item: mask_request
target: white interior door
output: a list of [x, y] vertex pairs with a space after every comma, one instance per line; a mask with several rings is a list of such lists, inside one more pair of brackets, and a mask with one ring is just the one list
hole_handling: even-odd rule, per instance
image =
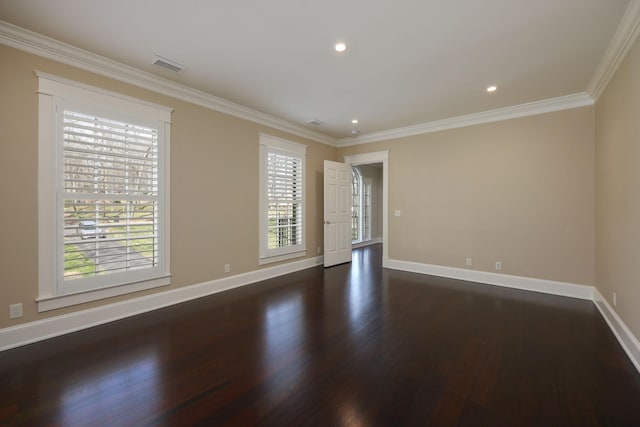
[[352, 174], [350, 165], [324, 160], [324, 266], [327, 267], [351, 261], [352, 253], [351, 226], [351, 178]]

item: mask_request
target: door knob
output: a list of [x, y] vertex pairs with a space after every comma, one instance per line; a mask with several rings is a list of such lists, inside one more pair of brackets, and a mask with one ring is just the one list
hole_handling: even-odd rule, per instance
[[325, 219], [324, 224], [330, 224], [330, 221], [326, 221]]

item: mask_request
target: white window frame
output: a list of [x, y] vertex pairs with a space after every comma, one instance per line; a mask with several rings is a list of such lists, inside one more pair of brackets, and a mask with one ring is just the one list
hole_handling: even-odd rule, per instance
[[[169, 180], [170, 164], [170, 122], [173, 109], [41, 72], [35, 71], [38, 78], [39, 121], [38, 198], [39, 203], [38, 212], [38, 245], [39, 271], [37, 304], [40, 312], [162, 286], [170, 284]], [[64, 252], [59, 240], [62, 236], [59, 230], [63, 213], [59, 208], [58, 199], [61, 195], [60, 176], [63, 172], [61, 164], [63, 146], [59, 139], [61, 134], [58, 128], [58, 114], [62, 114], [64, 105], [72, 105], [93, 114], [103, 113], [108, 117], [125, 118], [146, 123], [154, 123], [158, 130], [159, 170], [159, 198], [158, 202], [159, 216], [159, 263], [157, 268], [153, 268], [152, 274], [122, 273], [118, 282], [102, 284], [91, 289], [78, 291], [64, 285], [64, 271], [60, 271]]]
[[[307, 252], [306, 243], [306, 145], [293, 142], [262, 133], [259, 136], [260, 157], [259, 166], [260, 185], [259, 220], [260, 239], [259, 237], [259, 265], [265, 264], [306, 256]], [[296, 245], [278, 248], [268, 248], [268, 230], [267, 167], [268, 153], [277, 153], [301, 159], [302, 165], [302, 190], [301, 216], [302, 220], [301, 231], [301, 242]]]

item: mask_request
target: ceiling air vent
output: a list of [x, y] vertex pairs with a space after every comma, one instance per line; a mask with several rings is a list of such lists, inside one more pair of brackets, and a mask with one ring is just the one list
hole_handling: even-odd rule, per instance
[[307, 122], [307, 123], [314, 126], [323, 126], [324, 124], [325, 123], [317, 119], [314, 119]]
[[184, 67], [175, 62], [169, 60], [165, 58], [158, 56], [154, 56], [154, 57], [151, 64], [156, 65], [176, 73], [181, 71], [184, 70]]

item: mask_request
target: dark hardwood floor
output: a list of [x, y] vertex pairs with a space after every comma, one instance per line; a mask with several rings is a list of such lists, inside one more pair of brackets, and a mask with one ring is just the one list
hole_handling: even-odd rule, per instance
[[354, 251], [353, 263], [326, 269], [319, 267], [34, 344], [0, 353], [0, 425], [122, 426], [135, 425], [239, 425], [400, 426], [404, 425], [549, 426], [640, 426], [640, 376], [615, 339], [592, 302], [381, 269], [379, 245]]

